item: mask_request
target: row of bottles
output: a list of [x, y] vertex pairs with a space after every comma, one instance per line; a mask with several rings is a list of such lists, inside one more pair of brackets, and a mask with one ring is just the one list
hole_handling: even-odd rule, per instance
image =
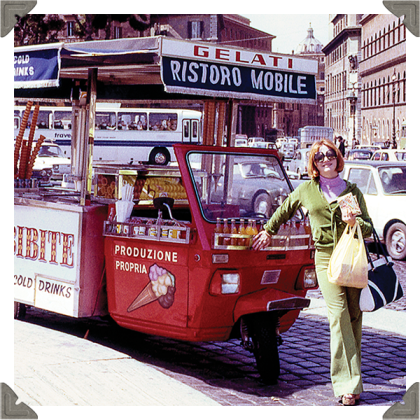
[[[223, 219], [223, 226], [220, 218], [217, 218], [215, 233], [219, 233], [234, 235], [248, 235], [252, 236], [257, 234], [262, 227], [263, 223], [262, 220], [258, 229], [256, 220], [252, 219], [248, 219], [248, 223], [245, 228], [245, 219], [240, 219], [239, 228], [236, 227], [236, 223], [235, 219], [231, 219], [230, 226], [227, 218]], [[249, 238], [230, 237], [219, 237], [218, 245], [230, 246], [250, 246]]]
[[[249, 219], [246, 227], [244, 219], [240, 219], [238, 228], [237, 228], [235, 219], [230, 219], [230, 225], [228, 219], [224, 217], [222, 225], [222, 218], [217, 218], [215, 234], [225, 234], [230, 236], [222, 236], [217, 238], [217, 245], [222, 246], [242, 246], [246, 247], [250, 246], [250, 237], [240, 237], [234, 235], [242, 235], [253, 236], [259, 233], [263, 229], [264, 221], [262, 220], [258, 222], [254, 219]], [[308, 217], [304, 222], [289, 221], [281, 225], [277, 235], [273, 236], [272, 242], [271, 246], [285, 246], [287, 238], [289, 238], [289, 246], [298, 247], [307, 246], [307, 241], [304, 236], [310, 235], [311, 231]]]

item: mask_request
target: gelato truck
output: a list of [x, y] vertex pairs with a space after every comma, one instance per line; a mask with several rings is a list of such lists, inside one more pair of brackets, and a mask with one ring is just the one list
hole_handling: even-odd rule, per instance
[[[276, 383], [280, 372], [278, 350], [281, 335], [293, 325], [301, 310], [310, 304], [305, 292], [317, 286], [314, 264], [314, 249], [308, 222], [300, 210], [273, 238], [271, 246], [262, 251], [251, 250], [253, 237], [293, 190], [276, 150], [234, 147], [239, 101], [316, 103], [317, 61], [273, 53], [267, 53], [209, 43], [158, 37], [38, 45], [15, 48], [15, 101], [25, 106], [15, 141], [14, 162], [14, 318], [23, 319], [27, 305], [74, 318], [112, 317], [119, 326], [144, 333], [190, 341], [225, 341], [237, 337], [255, 356], [258, 370], [265, 383]], [[95, 148], [101, 145], [95, 121], [97, 104], [119, 102], [126, 110], [140, 105], [159, 107], [169, 104], [179, 107], [179, 102], [203, 113], [201, 144], [187, 140], [173, 145], [175, 159], [165, 166], [134, 159], [126, 163], [117, 159], [95, 160]], [[41, 104], [71, 102], [70, 171], [63, 178], [61, 186], [42, 187], [33, 180], [33, 165], [43, 141], [37, 118], [42, 111]]]
[[56, 195], [48, 197], [21, 189], [15, 193], [15, 317], [21, 317], [27, 305], [74, 317], [90, 317], [109, 314], [120, 326], [145, 333], [191, 341], [222, 341], [240, 337], [244, 346], [255, 354], [258, 370], [265, 383], [276, 381], [279, 374], [278, 347], [281, 333], [286, 331], [293, 325], [301, 310], [310, 304], [305, 291], [317, 287], [314, 265], [314, 250], [309, 229], [303, 214], [299, 213], [273, 237], [271, 246], [263, 251], [251, 250], [252, 239], [267, 219], [265, 214], [255, 211], [255, 203], [265, 201], [267, 210], [272, 213], [291, 192], [291, 185], [275, 151], [254, 149], [250, 152], [237, 148], [175, 145], [178, 165], [161, 167], [148, 165], [133, 167], [102, 165], [95, 166], [94, 195], [90, 206], [80, 207], [72, 197]]

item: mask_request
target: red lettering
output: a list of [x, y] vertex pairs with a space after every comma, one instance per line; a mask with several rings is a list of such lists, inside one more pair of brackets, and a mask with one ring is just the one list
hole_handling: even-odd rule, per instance
[[18, 226], [17, 227], [18, 231], [18, 235], [17, 250], [16, 256], [24, 258], [23, 257], [23, 235], [24, 227]]
[[50, 244], [51, 242], [51, 258], [49, 262], [54, 264], [58, 264], [57, 261], [57, 240], [60, 245], [61, 241], [61, 236], [60, 232], [56, 232], [50, 231], [48, 233]]
[[288, 68], [292, 69], [293, 67], [293, 61], [290, 57], [288, 60]]
[[33, 228], [26, 228], [26, 257], [27, 259], [36, 260], [38, 256], [38, 243], [37, 245], [38, 237], [38, 233], [37, 229]]
[[268, 57], [273, 59], [273, 65], [274, 67], [278, 67], [279, 65], [279, 60], [283, 59], [281, 58], [283, 57], [272, 56], [270, 56]]
[[246, 60], [241, 60], [241, 53], [240, 51], [236, 51], [235, 58], [236, 61], [239, 62], [244, 63], [248, 63], [248, 61]]
[[205, 58], [209, 57], [209, 54], [208, 47], [201, 46], [197, 45], [194, 45], [194, 56], [201, 57], [205, 57]]
[[[14, 226], [14, 253], [16, 257], [23, 258], [29, 260], [61, 265], [69, 268], [73, 268], [75, 264], [75, 257], [74, 252], [75, 238], [74, 234], [38, 229], [32, 227]], [[51, 245], [47, 251], [47, 242]], [[25, 242], [25, 252], [24, 254], [23, 245]], [[62, 241], [62, 246], [60, 246]], [[47, 258], [48, 251], [49, 253]]]
[[229, 50], [225, 49], [216, 48], [216, 59], [226, 60], [229, 61]]
[[39, 261], [43, 262], [47, 262], [45, 257], [46, 255], [46, 237], [47, 231], [45, 230], [40, 230], [40, 237], [41, 241], [40, 242], [40, 246]]
[[[72, 247], [74, 243], [74, 235], [70, 234], [64, 234], [63, 232], [63, 244], [62, 261], [61, 265], [64, 265], [69, 267], [73, 267], [74, 263], [74, 258], [73, 260], [74, 255], [72, 252]], [[71, 259], [71, 262], [69, 262], [69, 259]]]
[[255, 54], [255, 55], [251, 63], [252, 65], [255, 62], [257, 62], [261, 64], [262, 65], [266, 65], [266, 63], [264, 59], [263, 55], [259, 54]]

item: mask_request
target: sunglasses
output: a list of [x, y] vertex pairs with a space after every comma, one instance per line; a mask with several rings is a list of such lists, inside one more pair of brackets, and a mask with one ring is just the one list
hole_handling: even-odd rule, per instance
[[337, 158], [337, 156], [334, 150], [329, 149], [325, 154], [323, 152], [319, 152], [315, 153], [314, 158], [314, 160], [316, 163], [324, 161], [325, 157], [330, 161], [336, 158]]

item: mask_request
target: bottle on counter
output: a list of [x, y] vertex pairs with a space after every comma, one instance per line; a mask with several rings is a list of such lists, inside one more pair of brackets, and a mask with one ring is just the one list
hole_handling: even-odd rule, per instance
[[[223, 232], [224, 234], [228, 234], [230, 233], [230, 229], [228, 224], [228, 220], [226, 217], [224, 220]], [[228, 237], [224, 237], [223, 240], [223, 245], [227, 246], [230, 245], [230, 238]]]
[[258, 234], [258, 231], [257, 224], [256, 220], [253, 220], [251, 221], [253, 233], [254, 236]]
[[311, 234], [311, 232], [310, 221], [308, 217], [305, 220], [304, 227], [306, 235], [307, 234]]
[[[235, 222], [235, 219], [231, 219], [231, 228], [230, 233], [233, 235], [238, 233]], [[237, 244], [237, 238], [232, 237], [230, 241], [230, 245], [236, 246]]]
[[[248, 219], [248, 223], [246, 228], [245, 230], [245, 234], [248, 235], [253, 236], [254, 234], [253, 228], [252, 225], [252, 219]], [[250, 246], [250, 239], [248, 238], [247, 237], [245, 245], [248, 246]]]
[[[239, 231], [237, 232], [241, 235], [245, 235], [246, 233], [246, 231], [244, 219], [240, 219]], [[246, 239], [244, 238], [239, 238], [237, 242], [237, 245], [241, 246], [245, 246], [246, 244]]]
[[[219, 218], [217, 218], [216, 223], [216, 225], [214, 233], [219, 233], [217, 234], [223, 233], [223, 228], [221, 223], [221, 219]], [[218, 240], [217, 244], [219, 245], [223, 245], [223, 240], [222, 238], [218, 238]]]

